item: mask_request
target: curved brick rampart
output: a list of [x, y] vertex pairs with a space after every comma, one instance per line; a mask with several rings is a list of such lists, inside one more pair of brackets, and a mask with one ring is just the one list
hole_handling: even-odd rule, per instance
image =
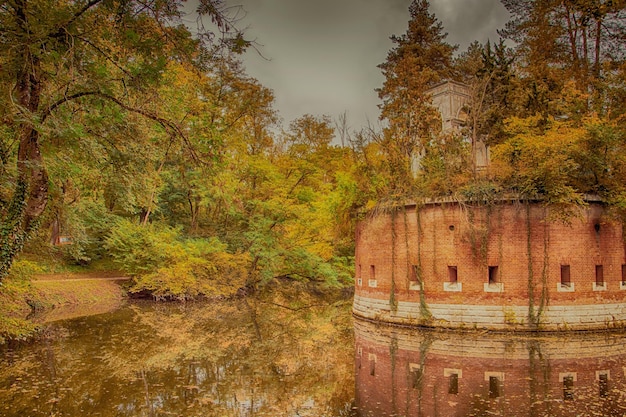
[[388, 322], [451, 328], [472, 328], [506, 330], [585, 330], [624, 327], [626, 323], [626, 265], [622, 224], [610, 219], [601, 203], [592, 201], [566, 223], [543, 205], [505, 202], [488, 206], [475, 206], [454, 202], [406, 206], [369, 216], [359, 224], [356, 239], [356, 287], [353, 313], [358, 316]]

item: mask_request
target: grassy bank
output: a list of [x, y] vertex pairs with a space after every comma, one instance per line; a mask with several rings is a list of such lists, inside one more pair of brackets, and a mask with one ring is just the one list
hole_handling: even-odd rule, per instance
[[124, 300], [124, 294], [120, 285], [121, 281], [115, 278], [99, 277], [86, 278], [79, 274], [70, 274], [69, 276], [49, 277], [37, 277], [32, 283], [35, 307], [35, 313], [32, 318], [34, 322], [41, 323], [81, 316], [103, 313], [118, 308]]
[[16, 262], [9, 278], [4, 282], [0, 291], [0, 344], [9, 340], [24, 340], [34, 337], [45, 323], [68, 318], [103, 313], [117, 308], [124, 302], [125, 296], [120, 284], [119, 274], [109, 272], [97, 271], [85, 273], [77, 272], [65, 272], [54, 274], [40, 274], [41, 270], [36, 264], [26, 261]]

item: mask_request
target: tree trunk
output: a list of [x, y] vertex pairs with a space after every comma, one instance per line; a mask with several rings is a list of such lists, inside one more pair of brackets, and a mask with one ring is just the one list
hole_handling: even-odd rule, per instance
[[595, 49], [594, 73], [596, 80], [600, 78], [600, 64], [601, 66], [600, 60], [601, 56], [600, 52], [601, 46], [602, 22], [602, 19], [600, 17], [597, 19], [596, 26]]
[[192, 191], [188, 191], [188, 199], [190, 214], [190, 229], [191, 233], [197, 232], [198, 227], [198, 223], [200, 204], [200, 197], [192, 195]]
[[[3, 216], [0, 232], [0, 284], [7, 275], [15, 257], [22, 249], [25, 242], [29, 235], [37, 225], [36, 221], [44, 211], [48, 200], [48, 177], [40, 150], [39, 133], [35, 125], [38, 114], [42, 87], [41, 82], [41, 71], [39, 58], [33, 54], [25, 47], [17, 76], [15, 89], [22, 119], [17, 128], [18, 133], [17, 178], [15, 189], [8, 211]], [[17, 12], [26, 26], [26, 16], [23, 2]]]

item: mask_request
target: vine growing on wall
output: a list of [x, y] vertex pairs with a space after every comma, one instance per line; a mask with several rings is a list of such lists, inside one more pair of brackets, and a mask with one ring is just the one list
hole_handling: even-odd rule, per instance
[[535, 302], [534, 297], [534, 278], [532, 254], [531, 224], [530, 215], [530, 205], [527, 201], [525, 204], [526, 217], [527, 247], [527, 257], [528, 279], [527, 283], [528, 293], [528, 314], [529, 324], [532, 326], [536, 326], [538, 317], [536, 317], [534, 309]]
[[[548, 301], [548, 288], [547, 284], [548, 264], [548, 243], [549, 245], [548, 235], [549, 231], [547, 222], [544, 222], [543, 245], [543, 263], [541, 277], [541, 291], [537, 306], [536, 308], [535, 289], [536, 285], [535, 281], [532, 254], [532, 246], [531, 209], [530, 202], [526, 201], [525, 204], [526, 217], [527, 251], [528, 277], [528, 314], [529, 324], [533, 329], [537, 329], [540, 324], [542, 316]], [[547, 217], [544, 207], [544, 219]]]
[[[490, 221], [493, 207], [497, 202], [501, 194], [501, 189], [490, 182], [486, 181], [480, 181], [474, 184], [469, 184], [459, 191], [460, 196], [457, 201], [466, 217], [469, 226], [468, 231], [464, 237], [471, 249], [473, 258], [476, 263], [486, 265], [487, 261], [488, 247], [490, 236]], [[480, 220], [476, 218], [476, 212], [484, 208], [485, 212], [485, 218]]]
[[423, 322], [431, 321], [433, 317], [426, 302], [425, 285], [422, 272], [421, 253], [421, 238], [423, 231], [422, 232], [421, 213], [420, 206], [416, 204], [416, 213], [417, 235], [417, 259], [416, 276], [420, 286], [419, 292], [420, 302], [419, 300], [420, 308], [420, 316]]
[[[550, 231], [548, 222], [544, 222], [543, 256], [543, 263], [541, 279], [542, 288], [541, 289], [541, 295], [539, 307], [537, 313], [537, 325], [539, 325], [542, 316], [545, 308], [549, 301], [548, 285], [549, 259], [549, 231]], [[547, 208], [544, 208], [544, 218], [546, 218], [546, 212]]]
[[405, 261], [406, 266], [405, 271], [406, 279], [405, 281], [406, 289], [408, 292], [411, 271], [411, 267], [409, 247], [409, 232], [407, 215], [406, 206], [404, 203], [402, 206], [404, 226], [404, 233], [405, 255]]
[[[497, 228], [500, 232], [498, 235], [498, 263], [501, 264], [504, 258], [503, 253], [503, 232], [502, 234], [503, 226], [502, 213], [502, 209], [499, 207], [497, 211]], [[500, 280], [502, 275], [502, 268], [498, 268], [498, 280]]]
[[23, 181], [18, 181], [16, 187], [15, 195], [8, 208], [5, 220], [0, 227], [0, 286], [3, 279], [8, 275], [13, 261], [17, 255], [22, 249], [28, 237], [38, 226], [38, 222], [32, 222], [28, 229], [23, 228], [23, 222], [22, 215], [26, 208], [27, 183]]
[[397, 312], [398, 303], [395, 295], [396, 289], [395, 277], [396, 263], [396, 219], [397, 207], [393, 206], [391, 213], [391, 226], [392, 248], [392, 252], [391, 261], [392, 265], [391, 272], [391, 277], [390, 296], [389, 300], [390, 308], [393, 313]]
[[[486, 202], [458, 201], [459, 205], [467, 220], [468, 228], [462, 239], [469, 244], [473, 260], [478, 264], [486, 265], [487, 262], [488, 248], [490, 236], [490, 219], [493, 202]], [[485, 209], [485, 215], [484, 219], [477, 219], [477, 211], [484, 209]]]

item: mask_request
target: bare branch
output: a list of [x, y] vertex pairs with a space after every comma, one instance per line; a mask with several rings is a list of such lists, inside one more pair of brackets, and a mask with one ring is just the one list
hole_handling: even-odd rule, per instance
[[106, 60], [110, 62], [127, 76], [132, 77], [132, 74], [127, 70], [121, 66], [109, 55], [99, 47], [88, 39], [81, 36], [76, 36], [76, 38], [90, 46], [98, 53], [102, 55]]
[[57, 28], [55, 32], [50, 33], [49, 37], [60, 37], [67, 33], [67, 28], [73, 24], [77, 19], [90, 9], [103, 1], [104, 0], [91, 0], [87, 3], [72, 16], [65, 24], [61, 25]]
[[42, 124], [54, 110], [66, 103], [83, 97], [92, 96], [101, 98], [114, 103], [125, 110], [135, 113], [154, 121], [158, 123], [172, 136], [178, 136], [182, 139], [189, 151], [192, 159], [196, 162], [207, 164], [198, 155], [194, 149], [188, 138], [181, 128], [175, 123], [154, 113], [128, 105], [112, 95], [98, 91], [84, 91], [65, 96], [49, 106], [41, 115]]

